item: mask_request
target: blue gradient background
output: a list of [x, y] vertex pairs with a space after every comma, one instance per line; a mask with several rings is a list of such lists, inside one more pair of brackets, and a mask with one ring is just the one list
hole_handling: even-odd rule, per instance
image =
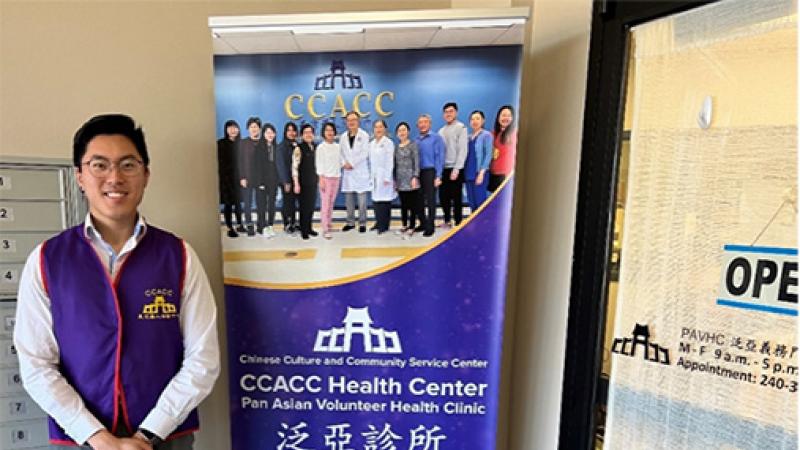
[[[384, 109], [394, 111], [386, 120], [392, 132], [400, 120], [412, 124], [412, 135], [416, 135], [416, 119], [420, 113], [429, 113], [433, 120], [433, 131], [443, 126], [442, 107], [447, 101], [456, 101], [459, 106], [459, 119], [467, 125], [470, 111], [480, 109], [486, 114], [488, 127], [492, 126], [497, 110], [504, 104], [518, 105], [521, 70], [521, 46], [484, 47], [338, 53], [247, 55], [220, 55], [214, 57], [217, 124], [217, 138], [222, 137], [224, 121], [234, 118], [243, 129], [249, 116], [259, 116], [263, 122], [270, 122], [278, 128], [281, 140], [283, 126], [289, 120], [284, 111], [284, 100], [291, 94], [302, 94], [305, 101], [316, 92], [323, 93], [327, 99], [325, 106], [320, 102], [316, 112], [329, 114], [337, 93], [341, 93], [349, 110], [354, 94], [366, 90], [374, 98], [379, 92], [388, 90], [395, 93], [395, 101], [385, 100]], [[364, 86], [361, 90], [341, 89], [338, 80], [334, 91], [314, 91], [315, 77], [329, 72], [332, 60], [343, 60], [347, 72], [360, 75]], [[373, 112], [362, 121], [362, 128], [372, 135], [372, 121], [379, 116], [364, 101], [362, 110]], [[303, 119], [295, 121], [298, 125], [307, 121], [317, 124], [299, 104], [295, 103], [292, 109], [297, 113], [304, 112]], [[335, 123], [340, 133], [345, 129], [343, 118], [337, 116]]]

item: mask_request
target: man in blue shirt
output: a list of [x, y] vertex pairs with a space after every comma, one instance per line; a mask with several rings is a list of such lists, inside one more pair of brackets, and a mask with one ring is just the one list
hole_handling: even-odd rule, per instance
[[420, 184], [422, 189], [424, 204], [427, 208], [427, 213], [424, 219], [424, 231], [423, 236], [428, 237], [434, 235], [434, 221], [436, 213], [436, 190], [442, 184], [441, 179], [444, 165], [445, 143], [442, 137], [436, 133], [430, 133], [431, 123], [431, 116], [427, 114], [421, 114], [417, 121], [419, 135], [416, 140], [419, 151], [420, 165]]

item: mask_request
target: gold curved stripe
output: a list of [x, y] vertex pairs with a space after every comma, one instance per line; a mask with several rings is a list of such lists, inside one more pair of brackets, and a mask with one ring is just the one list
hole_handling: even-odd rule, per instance
[[284, 283], [256, 282], [238, 278], [224, 277], [224, 284], [243, 287], [278, 290], [303, 290], [324, 288], [337, 286], [369, 278], [389, 271], [419, 257], [445, 242], [476, 217], [502, 192], [513, 177], [515, 171], [512, 171], [498, 188], [475, 212], [470, 214], [459, 226], [453, 228], [439, 240], [425, 247], [416, 247], [416, 251], [399, 260], [381, 267], [359, 274], [324, 281], [297, 283]]
[[357, 247], [343, 248], [340, 253], [340, 257], [343, 259], [362, 258], [379, 258], [406, 257], [415, 254], [425, 249], [425, 247], [405, 247], [401, 246], [399, 247]]
[[228, 251], [223, 253], [223, 261], [228, 262], [253, 261], [288, 260], [305, 260], [314, 259], [317, 253], [317, 249], [303, 249], [293, 250], [288, 249], [284, 250], [245, 251]]

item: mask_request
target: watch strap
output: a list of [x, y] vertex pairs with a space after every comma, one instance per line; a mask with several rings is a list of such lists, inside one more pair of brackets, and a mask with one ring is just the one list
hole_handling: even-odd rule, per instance
[[164, 441], [160, 437], [146, 429], [141, 428], [137, 431], [140, 433], [145, 437], [152, 447], [160, 444]]

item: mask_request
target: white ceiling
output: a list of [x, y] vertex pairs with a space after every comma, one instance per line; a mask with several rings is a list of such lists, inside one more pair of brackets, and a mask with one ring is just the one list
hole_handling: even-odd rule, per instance
[[524, 19], [528, 17], [528, 8], [501, 9], [406, 11], [327, 14], [215, 17], [208, 20], [212, 29], [214, 53], [218, 55], [376, 50], [482, 46], [522, 44], [524, 39]]
[[443, 29], [439, 28], [375, 29], [367, 29], [359, 33], [296, 34], [290, 31], [272, 31], [237, 33], [228, 33], [214, 36], [214, 53], [220, 55], [246, 54], [376, 50], [503, 45], [522, 44], [524, 39], [524, 25], [517, 24], [505, 27]]

